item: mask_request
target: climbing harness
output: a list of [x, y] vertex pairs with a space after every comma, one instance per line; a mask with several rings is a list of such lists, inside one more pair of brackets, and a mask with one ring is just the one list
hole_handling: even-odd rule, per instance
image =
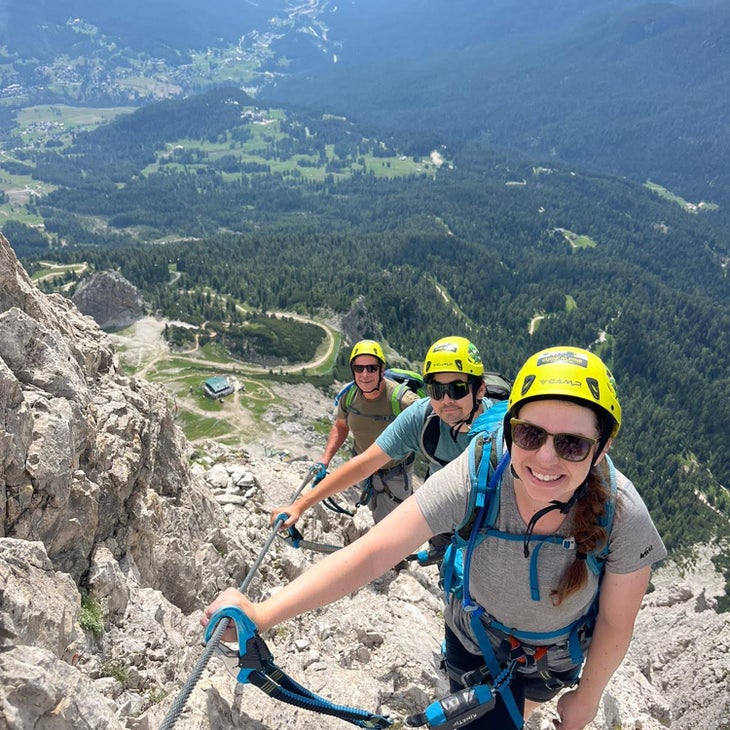
[[[400, 504], [404, 500], [394, 495], [388, 485], [389, 478], [400, 474], [404, 474], [405, 484], [407, 490], [411, 490], [409, 475], [407, 469], [415, 460], [415, 454], [411, 453], [408, 457], [394, 466], [387, 469], [380, 469], [374, 474], [368, 477], [364, 481], [360, 496], [356, 504], [356, 507], [368, 505], [372, 500], [374, 496], [377, 500], [377, 495], [384, 494], [396, 504]], [[384, 489], [376, 489], [372, 479], [377, 474]]]
[[[205, 648], [184, 686], [173, 702], [159, 729], [160, 730], [171, 730], [184, 709], [188, 699], [200, 678], [210, 658], [217, 650], [221, 641], [221, 638], [229, 624], [229, 618], [225, 617], [217, 623], [217, 627], [206, 641]], [[281, 524], [288, 516], [283, 514], [278, 516], [260, 552], [238, 590], [242, 593], [245, 593], [270, 547], [277, 535]], [[319, 465], [311, 465], [302, 482], [290, 499], [292, 503], [300, 494], [309, 482], [314, 479], [319, 469]]]
[[228, 606], [220, 609], [212, 616], [206, 630], [206, 641], [214, 634], [216, 626], [220, 623], [231, 621], [235, 624], [238, 638], [238, 651], [223, 645], [218, 650], [223, 656], [224, 663], [233, 676], [242, 684], [253, 684], [273, 698], [301, 708], [336, 717], [362, 728], [387, 728], [393, 723], [388, 717], [374, 714], [363, 710], [333, 703], [303, 687], [290, 677], [274, 663], [272, 654], [258, 632], [254, 623], [238, 607]]

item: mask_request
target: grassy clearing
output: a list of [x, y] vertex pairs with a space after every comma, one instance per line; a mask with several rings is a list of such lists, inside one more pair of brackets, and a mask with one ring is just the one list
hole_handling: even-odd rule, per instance
[[71, 131], [90, 130], [122, 114], [134, 112], [134, 107], [117, 107], [99, 108], [77, 107], [60, 104], [29, 106], [19, 111], [17, 117], [17, 128], [24, 142], [43, 143], [51, 139], [59, 139], [63, 141], [63, 136], [69, 134], [69, 143]]
[[43, 265], [30, 276], [33, 281], [52, 280], [65, 277], [68, 273], [82, 274], [88, 268], [88, 264], [84, 263], [76, 264], [63, 265], [50, 262], [41, 262]]
[[[366, 154], [334, 173], [327, 170], [327, 164], [342, 161], [335, 153], [333, 144], [325, 145], [325, 156], [297, 154], [285, 158], [269, 155], [269, 148], [288, 137], [282, 132], [280, 121], [285, 118], [285, 112], [276, 109], [256, 110], [252, 109], [260, 120], [249, 125], [251, 137], [243, 142], [235, 140], [229, 135], [221, 142], [181, 139], [168, 142], [165, 150], [157, 155], [157, 160], [142, 171], [146, 175], [164, 169], [177, 172], [186, 169], [204, 169], [225, 157], [235, 156], [241, 165], [252, 164], [265, 166], [271, 172], [311, 181], [322, 181], [329, 175], [346, 176], [358, 171], [370, 173], [381, 178], [390, 178], [414, 175], [435, 175], [437, 167], [428, 157], [415, 160], [411, 157], [395, 155], [385, 158]], [[269, 172], [254, 173], [224, 172], [223, 177], [228, 181], [240, 179], [246, 175], [269, 174]], [[189, 160], [191, 156], [199, 156], [193, 161]]]
[[34, 179], [30, 173], [26, 174], [10, 173], [2, 167], [3, 161], [16, 162], [11, 156], [0, 152], [0, 191], [7, 195], [8, 202], [0, 205], [0, 215], [5, 218], [10, 219], [29, 225], [41, 225], [43, 221], [41, 217], [28, 211], [26, 204], [37, 198], [41, 198], [56, 189], [56, 186]]
[[[29, 212], [27, 208], [23, 205], [4, 204], [0, 206], [0, 228], [4, 220], [11, 220], [19, 222], [29, 226], [39, 226], [43, 225], [43, 219], [39, 216]], [[1, 179], [0, 180], [0, 191], [7, 192]]]
[[565, 241], [567, 241], [571, 246], [573, 250], [588, 248], [595, 248], [598, 243], [588, 236], [575, 233], [567, 229], [561, 228], [556, 228], [552, 231], [561, 234]]
[[239, 382], [245, 386], [245, 395], [242, 395], [246, 401], [260, 401], [265, 402], [268, 406], [272, 400], [276, 399], [269, 387], [262, 382], [248, 378], [244, 379], [238, 378]]
[[178, 413], [177, 420], [187, 439], [192, 442], [204, 439], [216, 440], [230, 433], [230, 425], [224, 420], [213, 417], [205, 418], [193, 413], [181, 409]]
[[678, 205], [687, 212], [696, 213], [703, 211], [717, 210], [720, 207], [714, 203], [709, 203], [702, 201], [696, 204], [690, 202], [666, 189], [660, 185], [647, 180], [643, 186], [660, 196], [662, 198]]

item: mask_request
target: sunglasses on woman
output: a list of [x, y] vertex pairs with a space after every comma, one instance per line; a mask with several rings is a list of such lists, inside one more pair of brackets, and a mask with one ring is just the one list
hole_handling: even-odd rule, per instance
[[354, 373], [360, 374], [364, 372], [373, 373], [377, 372], [379, 370], [380, 366], [376, 364], [359, 365], [355, 364], [357, 365], [352, 365], [352, 369]]
[[458, 400], [470, 393], [470, 386], [468, 382], [464, 381], [453, 381], [446, 383], [432, 382], [426, 383], [426, 390], [431, 399], [436, 400], [440, 400], [447, 396], [453, 400]]
[[535, 451], [544, 445], [548, 436], [552, 437], [555, 451], [559, 457], [567, 461], [578, 462], [585, 460], [598, 440], [585, 436], [567, 433], [551, 433], [541, 427], [523, 420], [512, 418], [510, 421], [512, 440], [519, 448], [529, 451]]

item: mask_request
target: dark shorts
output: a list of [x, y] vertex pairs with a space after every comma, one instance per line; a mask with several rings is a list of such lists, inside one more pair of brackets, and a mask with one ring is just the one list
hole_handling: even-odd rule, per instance
[[[542, 677], [522, 674], [519, 670], [515, 673], [510, 684], [511, 691], [519, 710], [523, 712], [525, 699], [540, 703], [551, 699], [565, 687], [575, 683], [580, 670], [579, 666], [564, 672], [554, 672], [549, 685]], [[476, 655], [468, 651], [447, 625], [445, 631], [445, 655], [451, 692], [455, 692], [465, 687], [456, 677], [485, 666], [485, 661], [481, 654]], [[463, 727], [472, 730], [483, 728], [491, 730], [515, 730], [515, 725], [502, 699], [498, 695], [495, 707], [481, 718]]]

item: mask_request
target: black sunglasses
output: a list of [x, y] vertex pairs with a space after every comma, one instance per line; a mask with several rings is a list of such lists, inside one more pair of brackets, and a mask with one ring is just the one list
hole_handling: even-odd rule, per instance
[[535, 451], [544, 445], [548, 436], [552, 437], [554, 450], [560, 458], [573, 462], [581, 462], [587, 458], [598, 439], [575, 434], [563, 433], [553, 434], [538, 426], [523, 420], [512, 418], [510, 422], [512, 440], [518, 447], [528, 451]]
[[368, 364], [366, 365], [352, 365], [352, 369], [354, 373], [360, 374], [364, 372], [373, 373], [377, 372], [380, 368], [380, 365], [374, 364]]
[[458, 400], [466, 396], [471, 391], [469, 382], [457, 380], [446, 383], [430, 382], [426, 384], [427, 392], [431, 399], [436, 400], [442, 400], [446, 395], [453, 400]]

